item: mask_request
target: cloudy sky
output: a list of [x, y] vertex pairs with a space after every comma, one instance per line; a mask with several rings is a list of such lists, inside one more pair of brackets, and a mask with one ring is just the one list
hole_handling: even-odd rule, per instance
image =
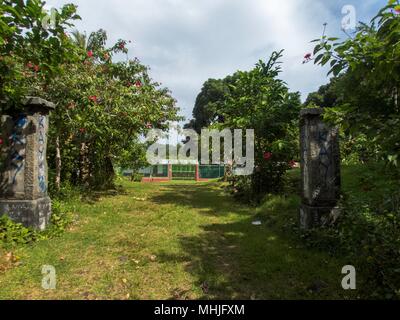
[[77, 28], [81, 31], [91, 32], [102, 28], [108, 31], [110, 42], [115, 41], [120, 38], [133, 41], [130, 45], [130, 58], [138, 57], [144, 64], [150, 66], [152, 78], [170, 89], [177, 100], [184, 116], [190, 119], [195, 99], [205, 81], [210, 78], [222, 78], [238, 70], [250, 70], [259, 59], [267, 59], [273, 50], [285, 49], [282, 77], [293, 91], [301, 91], [303, 100], [311, 92], [327, 82], [326, 75], [327, 71], [310, 63], [303, 65], [302, 61], [305, 54], [312, 51], [313, 46], [310, 41], [321, 36], [324, 22], [328, 23], [327, 34], [331, 36], [342, 36], [341, 23], [343, 18], [342, 9], [344, 5], [354, 5], [358, 21], [369, 21], [388, 0], [152, 0], [47, 0], [48, 7], [58, 7], [63, 4], [72, 2], [78, 5], [82, 21], [76, 23]]

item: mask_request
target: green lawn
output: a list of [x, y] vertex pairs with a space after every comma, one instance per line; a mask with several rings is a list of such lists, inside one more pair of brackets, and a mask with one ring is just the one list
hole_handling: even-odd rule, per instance
[[[341, 289], [341, 269], [346, 263], [333, 258], [322, 252], [306, 248], [279, 227], [283, 219], [297, 219], [298, 196], [294, 195], [285, 198], [273, 196], [263, 207], [256, 209], [236, 203], [217, 182], [202, 183], [184, 182], [175, 182], [160, 184], [141, 184], [124, 181], [125, 192], [116, 194], [101, 194], [96, 201], [70, 204], [78, 218], [75, 224], [60, 237], [17, 248], [13, 253], [19, 261], [10, 267], [0, 268], [0, 299], [333, 299], [352, 298], [355, 294]], [[57, 272], [57, 289], [48, 291], [41, 288], [41, 265], [53, 265]], [[260, 227], [252, 225], [253, 219], [261, 219], [263, 223]]]

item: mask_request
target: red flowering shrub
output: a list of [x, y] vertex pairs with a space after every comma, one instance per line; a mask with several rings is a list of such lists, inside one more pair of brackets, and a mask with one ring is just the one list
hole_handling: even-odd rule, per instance
[[271, 152], [265, 152], [264, 155], [264, 159], [267, 161], [271, 160], [271, 159], [273, 155]]

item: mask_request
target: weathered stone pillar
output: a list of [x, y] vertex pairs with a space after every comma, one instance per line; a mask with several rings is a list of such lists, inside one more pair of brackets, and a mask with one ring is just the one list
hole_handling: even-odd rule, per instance
[[48, 170], [46, 157], [47, 149], [47, 140], [49, 113], [54, 108], [53, 104], [42, 99], [33, 97], [27, 99], [23, 111], [19, 112], [10, 112], [6, 115], [2, 115], [1, 120], [2, 135], [4, 143], [2, 150], [2, 167], [0, 173], [1, 178], [0, 193], [0, 215], [6, 214], [13, 220], [26, 226], [41, 230], [45, 229], [49, 222], [51, 211], [51, 201], [48, 195]]
[[323, 109], [317, 108], [311, 109], [302, 109], [300, 116], [301, 164], [302, 186], [302, 204], [300, 210], [300, 222], [301, 228], [306, 229], [328, 225], [335, 221], [340, 213], [338, 206], [338, 201], [340, 197], [341, 180], [340, 171], [340, 160], [339, 137], [338, 129], [329, 126], [323, 122]]

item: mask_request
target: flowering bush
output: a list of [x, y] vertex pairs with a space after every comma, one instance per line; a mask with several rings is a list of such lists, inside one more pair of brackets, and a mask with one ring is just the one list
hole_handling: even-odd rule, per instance
[[[51, 118], [49, 151], [50, 169], [55, 170], [57, 180], [93, 187], [105, 187], [111, 185], [115, 176], [114, 166], [120, 163], [136, 160], [138, 146], [144, 147], [139, 141], [139, 136], [154, 127], [165, 128], [167, 121], [178, 119], [174, 100], [167, 89], [159, 88], [158, 84], [151, 81], [147, 73], [147, 68], [137, 59], [124, 62], [113, 62], [113, 55], [121, 51], [120, 45], [115, 45], [110, 48], [105, 47], [107, 35], [103, 29], [91, 34], [80, 49], [80, 60], [76, 63], [65, 64], [62, 68], [62, 72], [47, 85], [47, 89], [42, 91], [49, 100], [58, 102], [56, 109]], [[145, 87], [138, 78], [146, 81]], [[38, 80], [37, 87], [44, 86]], [[139, 93], [136, 89], [139, 85], [142, 88]], [[81, 36], [74, 34], [75, 40]], [[128, 52], [125, 46], [122, 52]]]
[[112, 57], [116, 54], [128, 54], [130, 41], [119, 40], [110, 48], [106, 46], [107, 34], [103, 29], [92, 33], [88, 37], [78, 32], [66, 33], [66, 28], [72, 26], [71, 22], [78, 18], [75, 5], [67, 5], [56, 11], [56, 20], [54, 25], [48, 26], [44, 23], [47, 17], [44, 7], [44, 2], [40, 0], [34, 1], [5, 0], [0, 2], [0, 100], [8, 102], [3, 108], [20, 107], [21, 98], [27, 95], [38, 96], [56, 103], [56, 110], [52, 113], [50, 126], [48, 150], [50, 175], [55, 177], [54, 186], [60, 191], [62, 182], [94, 187], [112, 183], [114, 176], [114, 166], [122, 162], [134, 161], [139, 154], [138, 150], [143, 147], [138, 137], [154, 127], [165, 128], [168, 121], [178, 120], [176, 102], [171, 96], [169, 91], [150, 79], [146, 68], [137, 58], [124, 62], [115, 62]]
[[72, 26], [71, 21], [81, 18], [76, 13], [76, 6], [69, 4], [56, 11], [56, 27], [45, 29], [43, 23], [47, 14], [44, 9], [44, 1], [32, 1], [2, 0], [0, 6], [0, 100], [7, 103], [7, 105], [2, 104], [2, 108], [18, 107], [22, 97], [31, 94], [32, 81], [39, 77], [45, 82], [50, 80], [53, 76], [59, 72], [60, 63], [75, 60], [75, 48], [65, 35], [65, 28]]
[[270, 152], [265, 152], [264, 155], [264, 159], [267, 161], [271, 160], [272, 156], [272, 153]]

